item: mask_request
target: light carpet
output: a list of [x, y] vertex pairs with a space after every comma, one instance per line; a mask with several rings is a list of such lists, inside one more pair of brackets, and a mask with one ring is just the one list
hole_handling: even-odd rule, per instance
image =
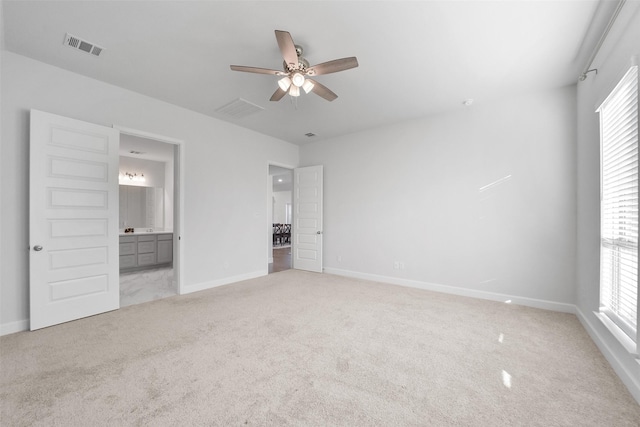
[[502, 426], [639, 426], [640, 409], [573, 315], [334, 276], [291, 270], [192, 294], [147, 303], [37, 331], [18, 333], [1, 338], [1, 426], [256, 425]]

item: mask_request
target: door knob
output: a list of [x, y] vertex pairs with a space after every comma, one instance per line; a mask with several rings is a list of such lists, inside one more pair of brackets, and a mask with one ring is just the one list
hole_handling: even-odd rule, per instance
[[34, 251], [40, 251], [44, 248], [40, 245], [35, 245], [33, 248]]
[[319, 235], [322, 234], [322, 231], [317, 231], [316, 235], [317, 234]]

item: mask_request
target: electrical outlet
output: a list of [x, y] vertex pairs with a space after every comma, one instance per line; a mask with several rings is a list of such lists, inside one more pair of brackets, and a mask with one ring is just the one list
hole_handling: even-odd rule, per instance
[[397, 270], [400, 269], [400, 262], [398, 261], [394, 261], [394, 266], [393, 268]]
[[404, 262], [399, 262], [399, 268], [400, 270], [404, 270], [405, 269], [405, 265]]
[[341, 263], [342, 262], [342, 258], [339, 254], [336, 258], [338, 263]]
[[230, 265], [229, 261], [225, 261], [223, 265], [225, 269], [228, 269]]

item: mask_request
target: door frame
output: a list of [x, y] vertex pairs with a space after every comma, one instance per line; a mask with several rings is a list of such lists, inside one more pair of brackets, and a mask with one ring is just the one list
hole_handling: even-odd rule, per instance
[[183, 250], [183, 242], [181, 238], [184, 230], [184, 197], [185, 145], [185, 141], [178, 139], [118, 125], [113, 125], [113, 128], [119, 130], [121, 135], [123, 134], [157, 141], [174, 145], [177, 149], [177, 159], [174, 152], [174, 200], [173, 231], [174, 240], [173, 249], [173, 259], [174, 276], [177, 281], [177, 292], [181, 295], [185, 293]]
[[[272, 203], [273, 191], [273, 183], [269, 171], [269, 166], [274, 166], [289, 169], [293, 172], [298, 166], [291, 166], [291, 165], [273, 161], [267, 161], [266, 168], [267, 187], [266, 220], [266, 243], [268, 256], [267, 259], [267, 269], [268, 271], [268, 266], [273, 260], [272, 232], [273, 226], [273, 207]], [[293, 238], [291, 244], [293, 249]], [[292, 195], [292, 205], [293, 203], [293, 193]], [[293, 217], [293, 208], [292, 210], [292, 219]]]

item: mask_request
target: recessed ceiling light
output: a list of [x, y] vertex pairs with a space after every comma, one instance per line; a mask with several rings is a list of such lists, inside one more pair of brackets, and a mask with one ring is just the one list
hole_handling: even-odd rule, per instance
[[468, 98], [463, 101], [463, 105], [467, 106], [471, 106], [473, 104], [474, 100], [472, 98]]
[[278, 182], [283, 182], [283, 179], [279, 178], [281, 179], [278, 179]]
[[316, 136], [314, 133], [310, 132], [308, 133], [307, 133], [304, 135], [308, 137], [312, 137]]

